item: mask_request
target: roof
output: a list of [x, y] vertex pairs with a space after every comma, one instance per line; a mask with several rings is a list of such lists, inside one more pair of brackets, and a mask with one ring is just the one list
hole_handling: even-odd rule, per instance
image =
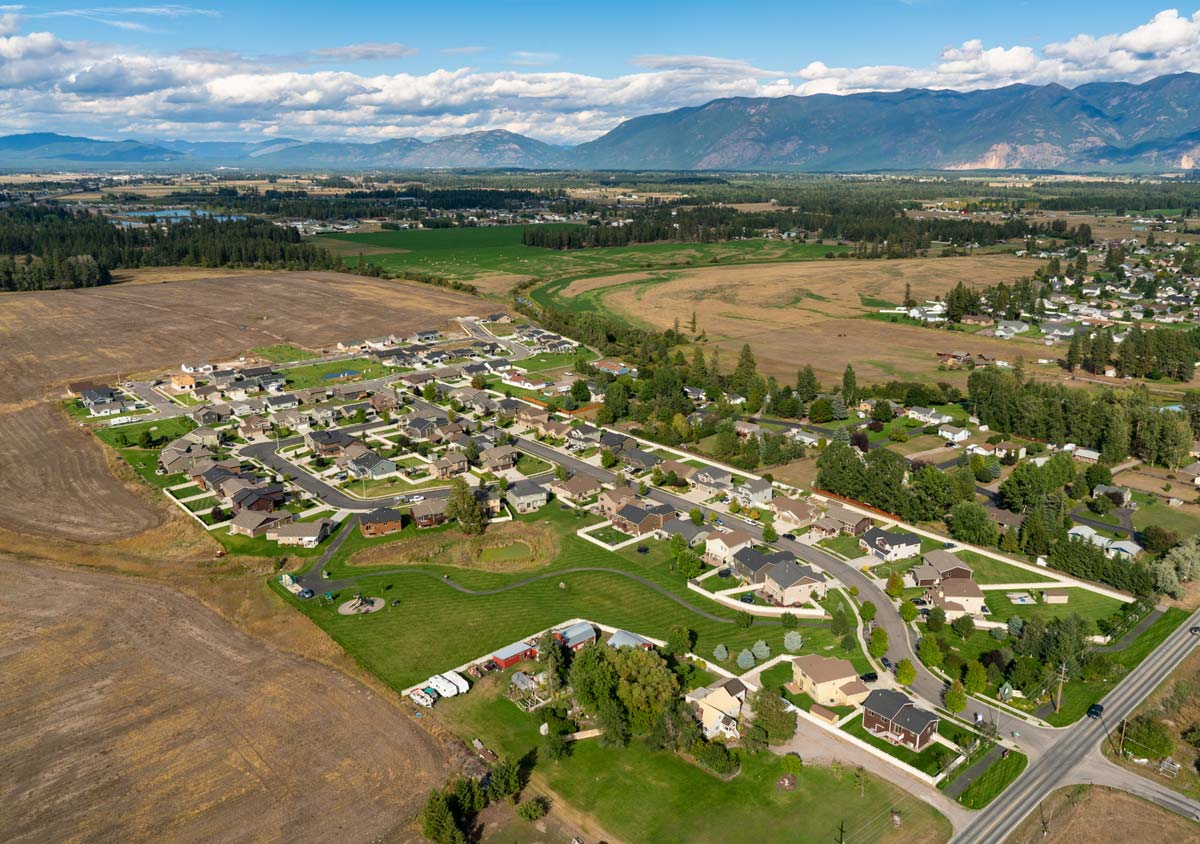
[[936, 549], [923, 555], [924, 561], [941, 572], [953, 567], [961, 567], [971, 571], [970, 566], [960, 558], [948, 551], [940, 549]]
[[558, 482], [554, 485], [575, 497], [585, 495], [600, 489], [601, 485], [599, 481], [595, 479], [585, 475], [577, 473], [565, 481]]
[[806, 502], [782, 496], [773, 499], [772, 504], [776, 512], [787, 512], [802, 520], [811, 518], [817, 513], [816, 508]]
[[877, 547], [885, 546], [890, 548], [908, 545], [920, 545], [920, 540], [915, 534], [904, 532], [893, 533], [881, 528], [871, 528], [863, 535], [862, 540], [868, 544]]
[[502, 660], [509, 659], [525, 653], [534, 647], [531, 643], [524, 641], [518, 641], [497, 650], [493, 654], [494, 658]]
[[809, 654], [793, 658], [793, 663], [801, 672], [815, 683], [819, 684], [832, 681], [857, 679], [858, 674], [851, 663], [845, 659], [824, 656], [817, 654]]
[[243, 529], [253, 530], [265, 525], [279, 520], [284, 515], [274, 511], [266, 512], [251, 510], [242, 510], [233, 518], [231, 525]]
[[402, 514], [396, 510], [388, 508], [380, 508], [360, 516], [360, 522], [367, 524], [381, 524], [402, 521]]
[[514, 483], [508, 490], [509, 497], [528, 498], [536, 496], [540, 497], [544, 497], [548, 495], [547, 491], [541, 485], [529, 480], [521, 480]]
[[972, 580], [964, 578], [954, 578], [943, 580], [939, 587], [940, 592], [947, 598], [984, 598], [984, 594], [979, 586]]
[[414, 517], [440, 515], [446, 513], [446, 499], [440, 498], [432, 498], [413, 504], [411, 508], [411, 512]]
[[864, 710], [870, 711], [916, 734], [922, 733], [930, 724], [939, 721], [938, 716], [917, 707], [906, 695], [891, 689], [876, 689], [871, 692], [862, 704]]
[[728, 547], [732, 547], [749, 543], [754, 540], [749, 534], [739, 530], [735, 529], [725, 533], [719, 533], [711, 535], [708, 541], [720, 540]]
[[674, 518], [663, 525], [663, 530], [669, 535], [680, 535], [691, 544], [700, 534], [708, 535], [709, 529], [703, 525], [697, 526], [689, 519]]
[[595, 628], [588, 622], [584, 621], [580, 621], [563, 628], [554, 631], [562, 640], [564, 644], [570, 647], [579, 644], [594, 641], [596, 637]]
[[767, 572], [766, 577], [784, 589], [807, 580], [814, 582], [822, 582], [826, 579], [823, 574], [808, 566], [798, 564], [794, 559], [787, 559], [776, 564]]
[[607, 643], [610, 647], [617, 648], [628, 646], [633, 647], [638, 647], [653, 646], [653, 642], [638, 635], [624, 630], [617, 630], [612, 634]]
[[323, 518], [312, 522], [294, 522], [281, 526], [277, 532], [278, 536], [286, 538], [320, 538], [325, 534], [333, 529], [334, 523], [331, 519]]
[[780, 551], [768, 554], [751, 547], [747, 547], [738, 551], [734, 556], [734, 560], [744, 569], [752, 573], [757, 573], [766, 569], [771, 566], [796, 559], [789, 553]]

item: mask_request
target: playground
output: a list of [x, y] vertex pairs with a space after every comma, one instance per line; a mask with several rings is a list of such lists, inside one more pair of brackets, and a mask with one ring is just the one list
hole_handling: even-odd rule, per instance
[[357, 593], [353, 598], [342, 603], [337, 610], [339, 614], [344, 616], [368, 614], [380, 611], [384, 608], [385, 602], [383, 598], [367, 598]]

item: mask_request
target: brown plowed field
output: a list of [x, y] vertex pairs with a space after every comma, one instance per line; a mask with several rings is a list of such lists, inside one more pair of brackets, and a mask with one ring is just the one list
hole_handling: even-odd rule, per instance
[[405, 842], [421, 840], [408, 826], [429, 788], [447, 776], [445, 755], [438, 743], [386, 699], [330, 668], [279, 652], [235, 630], [203, 606], [161, 585], [114, 575], [54, 569], [0, 557], [0, 659], [5, 667], [0, 693], [0, 835], [6, 842], [255, 842]]
[[74, 427], [58, 409], [40, 400], [58, 397], [65, 382], [171, 369], [188, 359], [228, 359], [256, 346], [287, 342], [310, 348], [329, 347], [346, 338], [410, 332], [422, 327], [445, 327], [451, 317], [481, 312], [481, 301], [463, 294], [424, 285], [334, 273], [262, 273], [62, 291], [0, 295], [0, 497], [0, 526], [24, 533], [50, 534], [83, 541], [102, 542], [139, 533], [162, 522], [161, 510], [133, 493], [107, 470], [101, 445]]

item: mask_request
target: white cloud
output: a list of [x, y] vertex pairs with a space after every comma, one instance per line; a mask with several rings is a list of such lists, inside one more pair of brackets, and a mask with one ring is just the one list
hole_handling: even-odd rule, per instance
[[[719, 97], [836, 94], [921, 87], [968, 89], [996, 87], [1017, 82], [1072, 85], [1101, 80], [1143, 81], [1160, 74], [1200, 70], [1200, 11], [1190, 17], [1170, 9], [1123, 33], [1083, 34], [1041, 47], [993, 44], [978, 38], [944, 49], [926, 65], [834, 66], [816, 59], [794, 68], [761, 68], [747, 59], [696, 55], [644, 55], [631, 58], [632, 71], [612, 78], [545, 68], [560, 60], [553, 52], [518, 51], [507, 55], [508, 69], [444, 68], [422, 73], [361, 74], [345, 69], [352, 62], [407, 58], [416, 48], [393, 42], [371, 42], [326, 48], [298, 55], [250, 58], [224, 51], [185, 49], [166, 56], [85, 41], [63, 41], [51, 32], [22, 32], [20, 18], [76, 16], [118, 27], [218, 14], [206, 8], [170, 4], [126, 7], [104, 6], [30, 14], [14, 7], [0, 7], [0, 127], [54, 129], [111, 137], [119, 135], [221, 137], [257, 135], [322, 139], [355, 138], [370, 140], [408, 136], [431, 137], [485, 129], [506, 129], [558, 143], [587, 140], [636, 115], [697, 104]], [[456, 46], [438, 51], [446, 56], [469, 56], [486, 50], [482, 47]]]

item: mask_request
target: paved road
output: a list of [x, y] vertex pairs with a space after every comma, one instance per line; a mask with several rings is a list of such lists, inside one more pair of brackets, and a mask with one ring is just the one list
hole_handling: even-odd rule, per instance
[[1131, 537], [1137, 532], [1131, 520], [1132, 511], [1125, 508], [1117, 508], [1111, 511], [1112, 515], [1119, 519], [1120, 524], [1114, 525], [1104, 522], [1089, 515], [1090, 511], [1084, 506], [1080, 505], [1071, 511], [1071, 517], [1075, 522], [1086, 525], [1101, 531], [1109, 531], [1120, 534], [1124, 534]]
[[1149, 787], [1136, 775], [1125, 772], [1098, 756], [1096, 750], [1108, 730], [1116, 726], [1191, 652], [1199, 639], [1188, 632], [1189, 627], [1200, 622], [1199, 610], [1166, 639], [1164, 643], [1124, 678], [1112, 692], [1103, 699], [1105, 710], [1104, 720], [1085, 719], [1068, 730], [1037, 760], [1033, 760], [1020, 778], [953, 839], [953, 844], [993, 844], [1003, 841], [1022, 820], [1054, 789], [1072, 783], [1096, 781], [1097, 777], [1122, 783], [1121, 787], [1136, 787], [1140, 793], [1155, 794], [1150, 798], [1170, 809], [1193, 818], [1200, 809], [1200, 805], [1172, 792], [1168, 795]]

